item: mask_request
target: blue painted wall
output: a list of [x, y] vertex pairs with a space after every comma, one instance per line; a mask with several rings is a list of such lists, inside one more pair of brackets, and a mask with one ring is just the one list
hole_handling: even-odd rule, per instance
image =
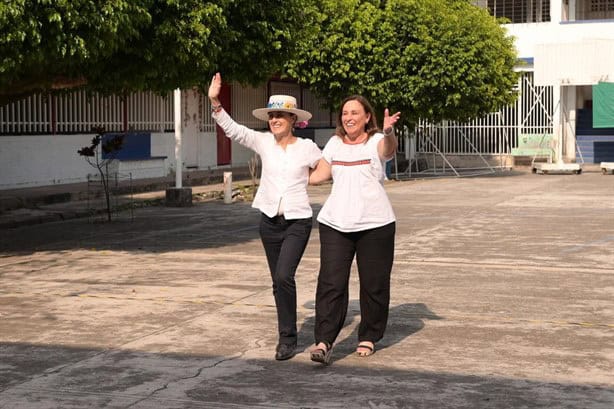
[[609, 162], [614, 161], [614, 128], [593, 128], [592, 122], [592, 109], [579, 109], [578, 112], [576, 126], [576, 135], [578, 148], [581, 152], [583, 158], [586, 163], [599, 163], [603, 161]]
[[[103, 153], [103, 159], [109, 158], [109, 156], [121, 160], [126, 160], [151, 159], [151, 133], [147, 132], [134, 132], [124, 134], [124, 138], [122, 148], [121, 150], [111, 155], [106, 155]], [[108, 133], [103, 136], [103, 141], [122, 134], [112, 133]]]

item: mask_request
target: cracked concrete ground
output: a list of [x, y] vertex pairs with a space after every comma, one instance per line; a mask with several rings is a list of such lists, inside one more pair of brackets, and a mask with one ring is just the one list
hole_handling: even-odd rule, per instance
[[[359, 316], [356, 271], [352, 273], [349, 316], [334, 351], [333, 364], [327, 368], [310, 362], [319, 244], [315, 228], [297, 274], [300, 353], [290, 361], [275, 362], [276, 320], [266, 263], [257, 232], [258, 213], [246, 203], [203, 202], [189, 208], [149, 207], [135, 210], [134, 219], [120, 218], [111, 224], [79, 219], [0, 230], [0, 408], [569, 408], [612, 409], [614, 401], [614, 177], [593, 173], [578, 175], [536, 175], [512, 171], [495, 177], [419, 180], [386, 184], [398, 218], [390, 318], [387, 332], [373, 356], [361, 359], [354, 354]], [[317, 213], [331, 186], [309, 188]]]

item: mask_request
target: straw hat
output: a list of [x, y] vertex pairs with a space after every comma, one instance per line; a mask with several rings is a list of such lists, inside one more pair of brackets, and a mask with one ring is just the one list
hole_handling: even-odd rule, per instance
[[264, 121], [268, 121], [268, 116], [269, 112], [286, 112], [294, 114], [297, 116], [297, 122], [308, 121], [313, 115], [307, 111], [303, 110], [297, 108], [297, 102], [295, 97], [286, 95], [271, 95], [266, 108], [261, 108], [253, 110], [252, 113], [256, 118]]

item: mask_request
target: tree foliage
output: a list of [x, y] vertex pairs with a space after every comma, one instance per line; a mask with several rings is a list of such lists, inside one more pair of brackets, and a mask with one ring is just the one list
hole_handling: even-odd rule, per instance
[[222, 0], [212, 1], [190, 0], [20, 0], [3, 0], [0, 6], [0, 71], [0, 99], [6, 100], [21, 94], [85, 85], [89, 89], [110, 93], [120, 93], [138, 90], [151, 90], [164, 93], [178, 87], [188, 87], [207, 84], [215, 70], [223, 71], [226, 80], [237, 80], [245, 84], [256, 84], [266, 80], [273, 73], [278, 71], [295, 47], [296, 33], [303, 24], [301, 0]]
[[40, 90], [61, 88], [84, 84], [92, 74], [99, 74], [107, 60], [119, 49], [127, 47], [143, 28], [150, 24], [151, 18], [143, 1], [108, 1], [99, 3], [82, 0], [37, 0], [9, 0], [0, 4], [0, 27], [5, 36], [0, 38], [0, 88], [3, 94], [17, 94]]
[[353, 94], [363, 94], [381, 111], [385, 107], [401, 111], [406, 122], [414, 122], [421, 118], [436, 121], [444, 119], [465, 120], [486, 114], [514, 101], [516, 97], [513, 91], [518, 75], [513, 70], [516, 60], [513, 39], [507, 36], [503, 28], [483, 9], [474, 6], [464, 0], [323, 0], [314, 3], [313, 15], [318, 28], [304, 37], [298, 53], [286, 66], [286, 74], [297, 79], [317, 95], [326, 99], [328, 106], [335, 109], [344, 97]]

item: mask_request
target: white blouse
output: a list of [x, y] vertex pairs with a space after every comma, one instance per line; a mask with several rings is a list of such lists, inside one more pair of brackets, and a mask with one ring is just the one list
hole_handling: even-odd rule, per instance
[[262, 173], [259, 186], [251, 207], [256, 208], [269, 217], [277, 216], [281, 208], [286, 219], [298, 219], [312, 217], [313, 213], [307, 193], [309, 170], [315, 167], [322, 155], [321, 151], [313, 141], [298, 137], [295, 143], [287, 145], [285, 151], [276, 141], [274, 135], [270, 132], [260, 132], [236, 123], [223, 109], [211, 115], [229, 138], [261, 155]]
[[356, 232], [384, 226], [396, 220], [394, 212], [383, 185], [385, 162], [380, 159], [377, 148], [378, 142], [384, 138], [384, 134], [376, 133], [367, 142], [359, 144], [346, 144], [339, 136], [333, 136], [326, 145], [323, 151], [323, 158], [330, 164], [333, 182], [331, 193], [319, 213], [317, 221], [342, 232]]

